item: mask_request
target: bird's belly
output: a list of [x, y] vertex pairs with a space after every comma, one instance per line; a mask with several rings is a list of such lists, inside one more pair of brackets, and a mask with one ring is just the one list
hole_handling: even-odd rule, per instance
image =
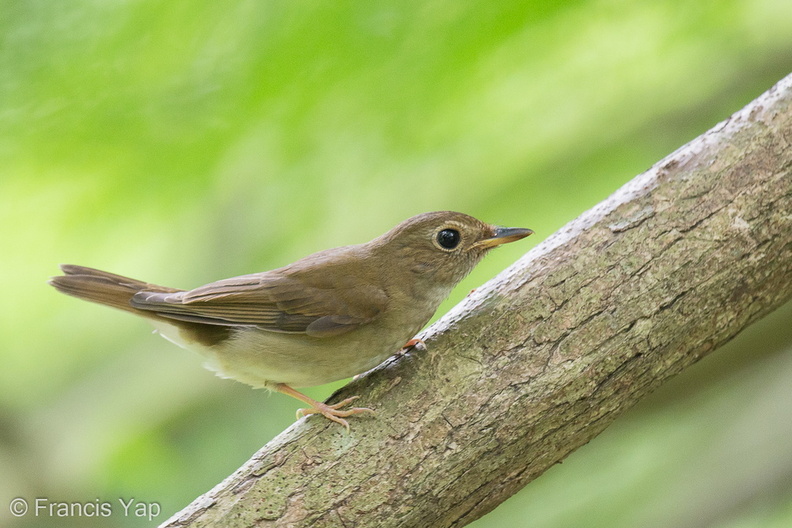
[[[350, 334], [326, 338], [315, 338], [300, 334], [275, 333], [248, 327], [237, 330], [228, 340], [211, 347], [201, 347], [199, 351], [207, 360], [204, 367], [216, 372], [219, 376], [233, 379], [257, 387], [270, 387], [281, 382], [294, 387], [315, 386], [350, 377], [373, 368], [398, 350], [408, 338], [399, 337], [391, 340], [366, 340], [360, 329]], [[362, 345], [363, 342], [376, 343], [375, 347]]]

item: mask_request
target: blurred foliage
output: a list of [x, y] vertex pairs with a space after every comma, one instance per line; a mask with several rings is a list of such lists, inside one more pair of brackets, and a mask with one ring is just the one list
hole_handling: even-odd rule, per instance
[[[148, 526], [149, 521], [115, 515], [105, 519], [10, 517], [7, 506], [13, 497], [87, 501], [129, 499], [160, 502], [163, 520], [221, 480], [292, 421], [297, 402], [213, 377], [193, 356], [148, 333], [144, 321], [55, 294], [44, 282], [60, 262], [75, 262], [185, 289], [228, 276], [276, 267], [323, 248], [366, 241], [419, 211], [457, 209], [491, 222], [534, 228], [536, 237], [495, 252], [458, 288], [441, 313], [536, 243], [667, 154], [730, 115], [792, 70], [792, 13], [786, 0], [464, 2], [362, 1], [103, 2], [30, 0], [0, 3], [0, 270], [5, 278], [0, 315], [0, 524], [19, 526]], [[609, 527], [659, 526], [784, 527], [792, 525], [790, 306], [785, 307], [658, 392], [601, 436], [474, 526]], [[325, 398], [334, 387], [310, 389], [314, 397]]]

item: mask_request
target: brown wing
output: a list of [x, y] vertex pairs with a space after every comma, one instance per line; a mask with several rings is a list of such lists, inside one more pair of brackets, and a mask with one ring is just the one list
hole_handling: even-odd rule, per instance
[[168, 318], [207, 324], [230, 326], [243, 326], [254, 325], [274, 332], [303, 333], [317, 337], [326, 337], [342, 334], [374, 320], [385, 308], [388, 298], [382, 289], [360, 280], [351, 281], [345, 277], [330, 280], [326, 274], [292, 275], [277, 271], [225, 279], [190, 291], [173, 293], [139, 292], [132, 297], [131, 305], [142, 310], [149, 310]]

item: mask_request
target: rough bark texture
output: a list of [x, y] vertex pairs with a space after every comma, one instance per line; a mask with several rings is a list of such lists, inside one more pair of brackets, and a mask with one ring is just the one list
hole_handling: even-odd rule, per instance
[[592, 439], [628, 408], [667, 379], [714, 350], [792, 296], [792, 76], [788, 77], [746, 108], [666, 158], [534, 249], [502, 274], [473, 294], [423, 334], [429, 350], [394, 358], [334, 395], [335, 400], [355, 394], [363, 395], [357, 403], [377, 408], [377, 416], [353, 418], [351, 433], [319, 416], [301, 420], [270, 442], [235, 473], [162, 526], [367, 526], [432, 527], [462, 526], [482, 516], [574, 450]]

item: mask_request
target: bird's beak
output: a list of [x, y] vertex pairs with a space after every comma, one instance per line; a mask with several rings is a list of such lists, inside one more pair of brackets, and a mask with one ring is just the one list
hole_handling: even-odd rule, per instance
[[533, 234], [532, 229], [520, 228], [508, 228], [495, 226], [493, 228], [493, 232], [492, 236], [481, 240], [476, 243], [475, 246], [481, 248], [490, 249], [502, 244], [519, 240]]

